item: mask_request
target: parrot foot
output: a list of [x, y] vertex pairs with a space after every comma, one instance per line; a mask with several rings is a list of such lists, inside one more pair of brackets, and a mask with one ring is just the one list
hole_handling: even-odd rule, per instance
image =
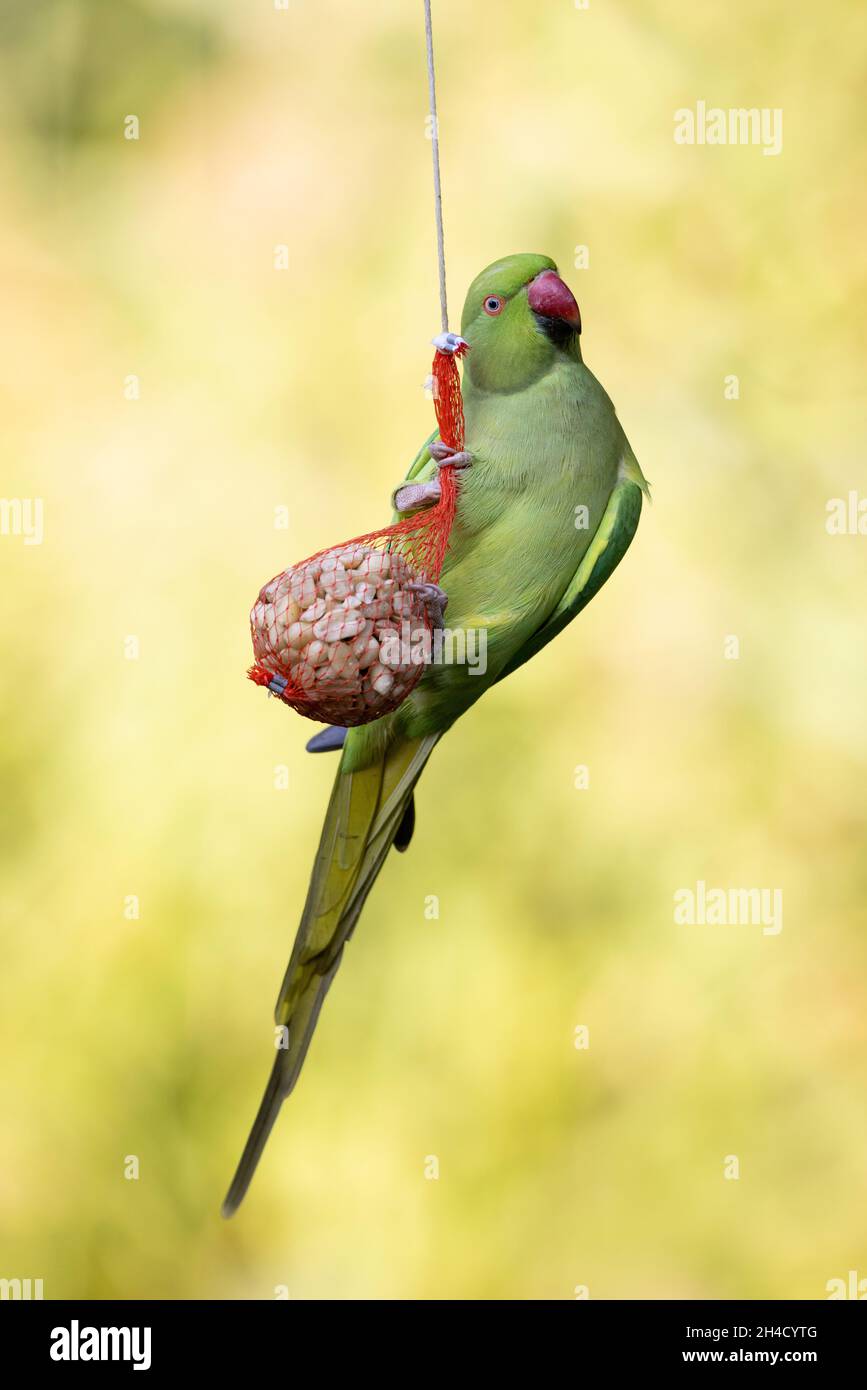
[[392, 503], [395, 510], [402, 513], [407, 513], [429, 507], [439, 502], [441, 497], [441, 489], [438, 479], [427, 483], [419, 484], [407, 484], [398, 488], [393, 495]]
[[[435, 505], [441, 500], [441, 487], [438, 479], [425, 483], [411, 483], [402, 485], [393, 493], [392, 502], [395, 511], [408, 513]], [[429, 453], [436, 462], [438, 467], [452, 466], [459, 470], [471, 467], [473, 460], [472, 454], [465, 450], [455, 451], [441, 441], [434, 441], [429, 447]]]
[[345, 726], [329, 726], [312, 737], [306, 745], [306, 751], [314, 753], [337, 751], [343, 748], [348, 730]]
[[415, 582], [408, 585], [409, 590], [420, 594], [423, 602], [427, 609], [431, 625], [435, 629], [442, 630], [444, 626], [444, 615], [449, 599], [444, 590], [434, 583], [426, 582]]
[[448, 466], [453, 466], [459, 470], [471, 466], [474, 456], [466, 450], [456, 451], [450, 446], [440, 441], [434, 441], [429, 446], [429, 452], [431, 456], [437, 463], [439, 467]]

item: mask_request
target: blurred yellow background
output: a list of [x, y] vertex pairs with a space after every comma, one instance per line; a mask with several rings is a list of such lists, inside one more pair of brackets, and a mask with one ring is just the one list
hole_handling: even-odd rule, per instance
[[[825, 1297], [827, 1280], [867, 1269], [867, 1064], [864, 609], [867, 536], [827, 534], [826, 502], [865, 485], [861, 396], [864, 372], [863, 5], [692, 6], [681, 0], [435, 2], [452, 326], [469, 280], [490, 260], [518, 250], [552, 254], [582, 305], [585, 359], [610, 392], [656, 498], [621, 569], [567, 634], [482, 702], [442, 744], [420, 786], [415, 844], [387, 864], [332, 990], [299, 1089], [283, 1113], [247, 1202], [231, 1224], [218, 1211], [271, 1062], [272, 1008], [296, 925], [335, 764], [302, 751], [312, 728], [247, 683], [248, 611], [262, 581], [317, 548], [388, 520], [388, 496], [433, 422], [422, 388], [438, 326], [421, 3], [231, 0], [44, 0], [5, 13], [0, 30], [3, 497], [44, 502], [44, 542], [2, 534], [3, 883], [0, 1276], [44, 1278], [45, 1297], [274, 1298], [454, 1298], [693, 1297]], [[783, 929], [674, 925], [673, 893], [698, 882], [783, 889]], [[696, 104], [783, 109], [783, 151], [674, 144], [673, 112]]]

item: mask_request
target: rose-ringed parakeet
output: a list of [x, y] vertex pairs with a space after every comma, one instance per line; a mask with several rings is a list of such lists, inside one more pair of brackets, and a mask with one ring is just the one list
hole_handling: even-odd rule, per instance
[[[414, 788], [439, 738], [491, 687], [536, 654], [577, 615], [614, 570], [634, 537], [647, 485], [607, 394], [582, 361], [578, 304], [548, 257], [523, 253], [499, 260], [480, 273], [468, 290], [460, 329], [469, 346], [462, 377], [467, 451], [454, 461], [460, 466], [457, 514], [440, 583], [448, 599], [448, 629], [486, 631], [487, 670], [473, 675], [467, 664], [430, 664], [412, 695], [392, 714], [351, 730], [328, 730], [311, 741], [312, 750], [343, 748], [301, 921], [274, 1014], [286, 1045], [277, 1049], [270, 1080], [222, 1211], [231, 1216], [243, 1198], [280, 1107], [296, 1083], [323, 1003], [369, 892], [392, 846], [405, 850], [414, 827]], [[404, 512], [429, 505], [438, 498], [437, 468], [454, 457], [434, 434], [420, 450], [395, 498], [395, 507]]]

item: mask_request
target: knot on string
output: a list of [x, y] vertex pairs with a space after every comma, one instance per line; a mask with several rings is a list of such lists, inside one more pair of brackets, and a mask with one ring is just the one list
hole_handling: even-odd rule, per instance
[[439, 353], [462, 357], [469, 349], [469, 343], [459, 335], [446, 330], [431, 340]]

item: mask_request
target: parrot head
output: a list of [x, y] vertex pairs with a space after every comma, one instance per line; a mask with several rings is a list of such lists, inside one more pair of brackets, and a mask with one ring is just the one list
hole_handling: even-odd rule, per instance
[[531, 254], [518, 254], [496, 261], [479, 274], [468, 289], [460, 331], [472, 349], [465, 360], [465, 374], [479, 390], [509, 392], [524, 389], [547, 372], [563, 352], [580, 361], [581, 318], [577, 302], [549, 257]]

